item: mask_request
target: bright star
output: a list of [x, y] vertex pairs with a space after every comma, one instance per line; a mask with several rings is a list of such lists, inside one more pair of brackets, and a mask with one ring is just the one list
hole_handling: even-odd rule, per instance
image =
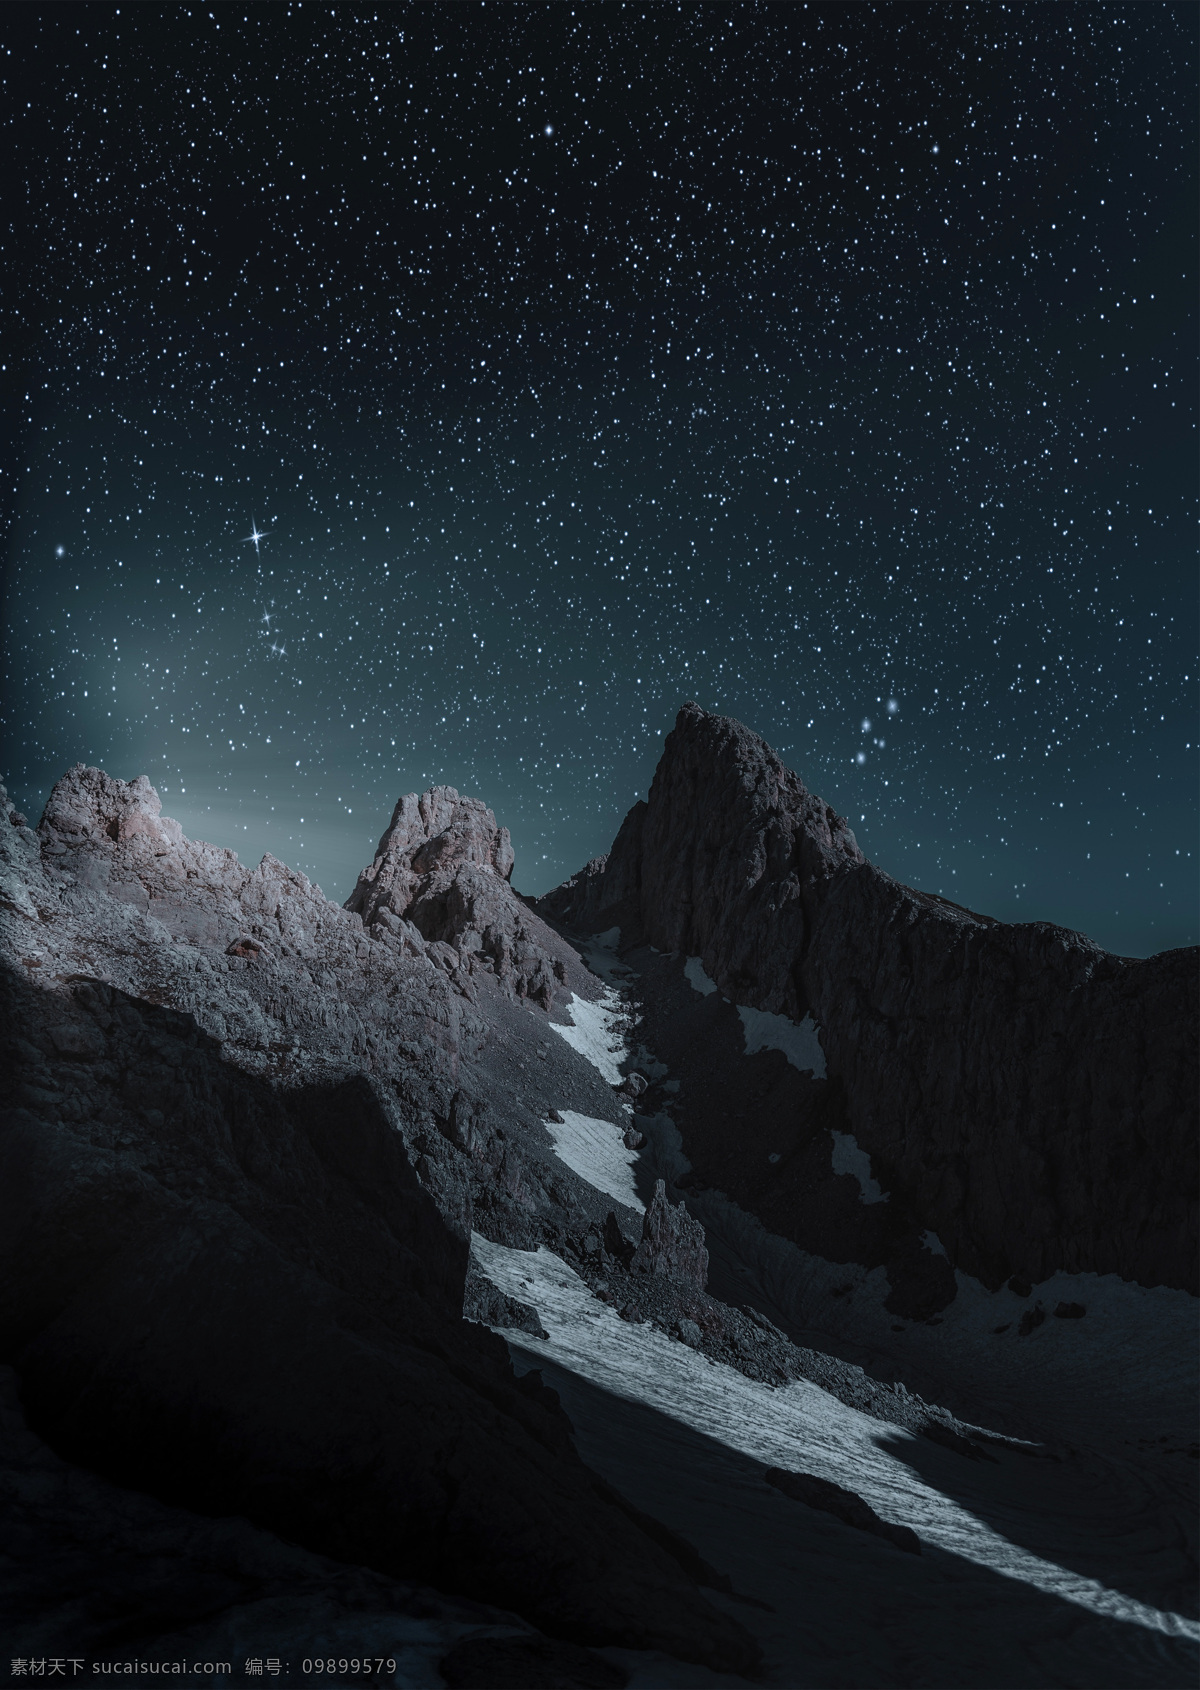
[[257, 555], [260, 551], [260, 543], [261, 539], [267, 537], [265, 531], [258, 531], [256, 521], [252, 520], [252, 532], [250, 536], [247, 536], [243, 543], [254, 543]]

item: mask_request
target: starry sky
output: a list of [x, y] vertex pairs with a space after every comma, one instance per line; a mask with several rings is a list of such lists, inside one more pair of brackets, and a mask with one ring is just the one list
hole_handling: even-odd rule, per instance
[[872, 860], [905, 881], [1010, 920], [1058, 920], [1129, 956], [1196, 941], [1195, 7], [1158, 5], [284, 4], [279, 4], [10, 6], [0, 18], [4, 138], [4, 637], [0, 764], [15, 800], [35, 818], [55, 777], [78, 759], [153, 781], [186, 831], [257, 857], [269, 849], [345, 899], [401, 793], [443, 781], [485, 800], [514, 834], [516, 886], [538, 893], [602, 850], [649, 780], [679, 705], [690, 698], [753, 726], [849, 821]]

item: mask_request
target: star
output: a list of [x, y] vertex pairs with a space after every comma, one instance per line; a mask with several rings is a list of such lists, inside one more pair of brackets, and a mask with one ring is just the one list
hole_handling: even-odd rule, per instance
[[252, 534], [246, 537], [243, 543], [254, 543], [257, 555], [260, 551], [260, 543], [263, 538], [267, 537], [265, 531], [258, 531], [256, 521], [252, 519]]

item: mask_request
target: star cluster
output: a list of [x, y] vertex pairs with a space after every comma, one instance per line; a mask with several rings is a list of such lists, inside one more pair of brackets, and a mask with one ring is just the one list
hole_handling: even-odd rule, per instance
[[186, 830], [253, 856], [267, 848], [345, 898], [400, 793], [441, 780], [486, 800], [513, 832], [521, 888], [542, 891], [606, 846], [651, 774], [677, 708], [688, 697], [754, 726], [851, 822], [867, 854], [902, 879], [1008, 919], [1056, 919], [1130, 955], [1195, 941], [1194, 11], [1170, 6], [462, 5], [9, 8], [0, 40], [8, 153], [4, 398], [9, 435], [2, 762], [15, 798], [36, 814], [56, 775], [81, 758], [128, 778], [146, 771]]

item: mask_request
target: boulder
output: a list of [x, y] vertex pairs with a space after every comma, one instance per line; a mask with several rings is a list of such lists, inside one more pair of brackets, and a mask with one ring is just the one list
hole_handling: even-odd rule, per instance
[[473, 1266], [468, 1269], [464, 1295], [463, 1313], [466, 1319], [495, 1328], [520, 1330], [542, 1340], [549, 1337], [534, 1307], [503, 1292]]

